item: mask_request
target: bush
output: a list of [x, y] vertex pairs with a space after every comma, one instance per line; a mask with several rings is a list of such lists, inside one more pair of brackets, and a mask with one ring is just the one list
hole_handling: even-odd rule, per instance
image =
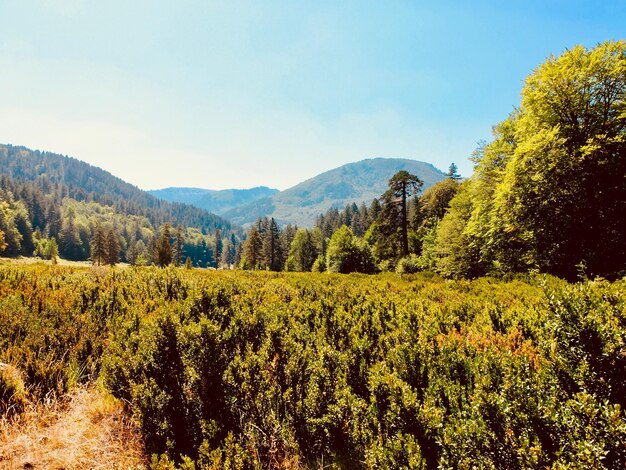
[[396, 266], [396, 272], [400, 274], [413, 274], [422, 270], [420, 265], [418, 256], [412, 254], [399, 260]]

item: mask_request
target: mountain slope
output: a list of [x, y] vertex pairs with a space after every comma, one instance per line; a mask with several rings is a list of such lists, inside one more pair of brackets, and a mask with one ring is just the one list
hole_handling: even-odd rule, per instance
[[186, 188], [172, 187], [163, 189], [147, 191], [151, 194], [166, 201], [184, 203], [203, 209], [216, 214], [220, 215], [230, 210], [265, 197], [273, 196], [278, 190], [263, 186], [247, 189], [237, 189], [215, 190], [196, 188]]
[[32, 182], [46, 194], [55, 188], [63, 195], [79, 201], [93, 201], [104, 205], [113, 206], [121, 213], [147, 217], [153, 225], [158, 226], [166, 222], [171, 222], [208, 231], [213, 231], [218, 228], [223, 231], [230, 231], [232, 226], [229, 221], [201, 209], [185, 204], [163, 201], [103, 170], [71, 157], [29, 149], [24, 147], [0, 144], [0, 175], [5, 175], [16, 181]]
[[345, 165], [325, 172], [286, 190], [223, 213], [223, 216], [238, 224], [248, 224], [263, 216], [273, 217], [281, 224], [291, 223], [300, 226], [312, 226], [316, 216], [332, 207], [342, 207], [349, 203], [369, 202], [378, 197], [387, 189], [388, 181], [397, 171], [405, 170], [417, 176], [424, 181], [423, 191], [447, 176], [431, 164], [414, 160], [394, 158], [373, 158]]

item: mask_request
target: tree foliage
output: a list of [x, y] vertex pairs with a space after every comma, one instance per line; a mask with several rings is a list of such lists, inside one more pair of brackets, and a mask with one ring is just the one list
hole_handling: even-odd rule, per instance
[[[590, 50], [579, 45], [557, 57], [551, 57], [528, 78], [522, 91], [522, 107], [494, 129], [494, 141], [478, 150], [476, 157], [476, 170], [464, 194], [456, 196], [467, 201], [466, 223], [459, 223], [458, 212], [448, 214], [457, 221], [444, 224], [461, 232], [452, 238], [466, 240], [478, 256], [463, 259], [471, 262], [473, 272], [525, 271], [535, 269], [572, 279], [576, 277], [579, 265], [587, 266], [588, 274], [615, 277], [626, 266], [626, 188], [624, 184], [626, 171], [626, 41], [603, 43]], [[470, 272], [454, 260], [453, 248], [440, 245], [450, 272]]]
[[347, 226], [344, 226], [335, 232], [329, 241], [326, 258], [326, 268], [329, 272], [346, 273], [356, 272], [365, 273], [371, 273], [375, 272], [376, 268], [375, 262], [369, 246], [364, 241], [357, 238]]

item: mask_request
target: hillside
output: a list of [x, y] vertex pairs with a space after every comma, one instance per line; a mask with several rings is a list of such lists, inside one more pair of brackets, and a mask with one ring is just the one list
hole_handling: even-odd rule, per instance
[[[101, 169], [69, 157], [8, 145], [0, 145], [0, 252], [6, 257], [31, 256], [55, 260], [59, 257], [65, 260], [115, 264], [119, 262], [138, 264], [182, 263], [189, 260], [194, 267], [215, 267], [234, 264], [242, 230], [224, 219], [201, 209], [185, 204], [163, 201]], [[157, 238], [169, 239], [168, 248], [159, 252], [156, 248]]]
[[371, 202], [372, 199], [379, 197], [387, 188], [388, 180], [398, 171], [405, 170], [418, 176], [424, 183], [422, 191], [445, 178], [445, 174], [431, 164], [414, 160], [394, 158], [373, 158], [349, 164], [330, 170], [305, 181], [293, 187], [268, 197], [257, 200], [243, 206], [228, 211], [222, 214], [234, 223], [243, 225], [254, 222], [257, 218], [266, 216], [273, 217], [281, 224], [295, 224], [302, 227], [313, 225], [316, 216], [325, 212], [332, 207], [342, 208], [349, 203]]
[[210, 231], [218, 228], [223, 231], [231, 230], [230, 222], [204, 210], [185, 204], [163, 201], [103, 170], [74, 158], [37, 150], [31, 150], [25, 147], [0, 144], [0, 175], [5, 175], [16, 181], [34, 183], [45, 195], [53, 189], [60, 189], [62, 197], [69, 197], [78, 201], [92, 202], [115, 207], [120, 213], [147, 217], [153, 225], [171, 222]]
[[247, 189], [237, 189], [215, 190], [196, 188], [188, 188], [172, 187], [161, 189], [148, 191], [150, 194], [166, 201], [184, 203], [200, 208], [219, 215], [235, 208], [252, 202], [262, 198], [272, 196], [279, 190], [263, 186], [253, 188]]

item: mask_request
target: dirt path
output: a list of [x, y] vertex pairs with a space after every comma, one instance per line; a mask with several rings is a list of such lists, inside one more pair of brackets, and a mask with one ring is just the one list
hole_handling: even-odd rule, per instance
[[118, 402], [93, 388], [77, 390], [59, 403], [39, 405], [28, 410], [17, 419], [10, 422], [6, 419], [0, 422], [0, 469], [141, 469], [146, 468], [144, 455], [138, 431]]

